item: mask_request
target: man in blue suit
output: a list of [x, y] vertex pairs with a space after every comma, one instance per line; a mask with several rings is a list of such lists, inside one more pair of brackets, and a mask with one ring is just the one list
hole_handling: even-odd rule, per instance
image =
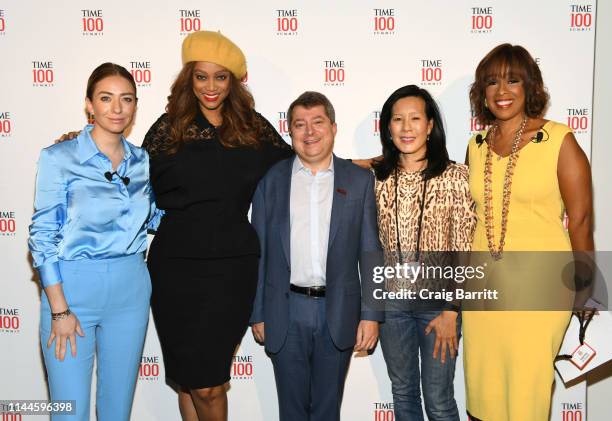
[[366, 351], [374, 348], [378, 337], [378, 325], [384, 318], [384, 313], [366, 305], [366, 296], [371, 295], [373, 267], [382, 264], [380, 244], [378, 238], [373, 174], [332, 154], [336, 129], [334, 108], [325, 96], [316, 92], [305, 92], [290, 105], [287, 115], [293, 147], [297, 156], [276, 164], [259, 183], [253, 199], [252, 222], [259, 236], [261, 247], [258, 288], [251, 321], [254, 338], [263, 344], [273, 363], [278, 395], [280, 421], [339, 421], [343, 389], [352, 351]]

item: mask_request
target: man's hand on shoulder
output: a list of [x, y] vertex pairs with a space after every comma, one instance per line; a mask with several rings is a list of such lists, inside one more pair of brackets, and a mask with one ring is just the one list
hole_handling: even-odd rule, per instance
[[60, 143], [67, 140], [71, 140], [77, 137], [81, 132], [82, 131], [72, 131], [61, 135], [61, 137], [60, 138], [55, 140], [54, 142], [55, 144]]

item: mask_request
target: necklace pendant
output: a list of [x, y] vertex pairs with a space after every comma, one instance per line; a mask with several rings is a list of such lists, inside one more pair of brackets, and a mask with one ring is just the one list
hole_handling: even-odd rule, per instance
[[497, 158], [498, 162], [499, 161], [502, 159], [502, 156], [498, 155]]

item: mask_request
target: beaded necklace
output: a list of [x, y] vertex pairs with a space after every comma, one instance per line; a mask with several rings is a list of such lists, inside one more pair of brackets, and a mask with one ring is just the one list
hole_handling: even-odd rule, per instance
[[524, 117], [520, 126], [514, 138], [505, 173], [502, 201], [501, 224], [501, 230], [499, 247], [495, 246], [494, 235], [493, 210], [492, 201], [493, 197], [492, 192], [492, 151], [495, 135], [498, 129], [497, 123], [491, 129], [491, 137], [489, 141], [486, 157], [484, 175], [484, 204], [486, 232], [489, 250], [493, 258], [497, 260], [502, 258], [507, 226], [510, 200], [512, 180], [514, 170], [519, 154], [519, 146], [528, 118]]

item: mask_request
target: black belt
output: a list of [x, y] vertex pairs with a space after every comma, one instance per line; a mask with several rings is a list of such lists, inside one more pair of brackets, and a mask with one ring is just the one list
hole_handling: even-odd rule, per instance
[[307, 287], [303, 287], [292, 284], [290, 284], [290, 290], [297, 293], [313, 297], [325, 297], [326, 286]]

